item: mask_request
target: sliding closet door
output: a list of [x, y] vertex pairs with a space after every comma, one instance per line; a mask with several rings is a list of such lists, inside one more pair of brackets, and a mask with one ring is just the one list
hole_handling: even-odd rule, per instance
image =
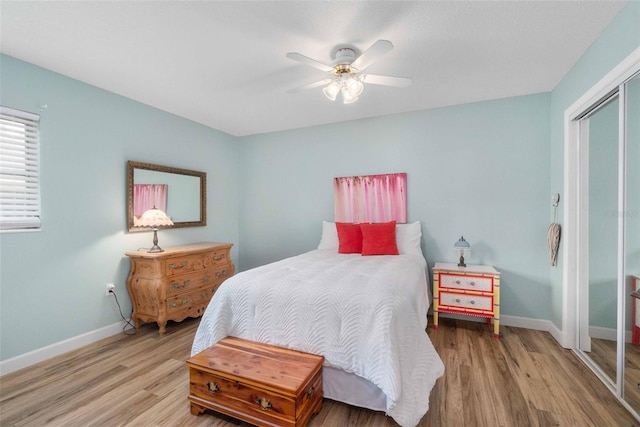
[[583, 215], [588, 242], [588, 270], [580, 289], [580, 334], [579, 347], [600, 369], [612, 383], [616, 383], [617, 365], [617, 347], [618, 285], [618, 219], [616, 213], [618, 209], [619, 159], [619, 96], [614, 94], [600, 104], [581, 120], [581, 143], [585, 154], [586, 170], [588, 174], [587, 185], [584, 194], [588, 202], [584, 204], [588, 210]]
[[613, 69], [565, 111], [566, 124], [565, 135], [566, 196], [563, 275], [566, 316], [562, 320], [572, 332], [568, 338], [577, 355], [593, 370], [623, 404], [640, 422], [640, 47]]
[[625, 200], [624, 211], [620, 214], [624, 222], [624, 270], [626, 317], [625, 334], [627, 338], [625, 344], [624, 385], [624, 398], [636, 411], [640, 412], [640, 300], [630, 295], [636, 283], [640, 288], [640, 74], [625, 84], [626, 111], [625, 146]]

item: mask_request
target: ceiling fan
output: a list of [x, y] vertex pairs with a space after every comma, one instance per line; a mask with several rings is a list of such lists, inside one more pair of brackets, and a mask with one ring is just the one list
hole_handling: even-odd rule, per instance
[[299, 53], [287, 53], [287, 57], [325, 72], [331, 75], [331, 77], [297, 88], [286, 91], [290, 93], [297, 93], [304, 90], [325, 86], [322, 91], [329, 100], [335, 101], [339, 92], [341, 94], [344, 104], [355, 102], [363, 91], [364, 83], [377, 85], [397, 87], [408, 87], [412, 82], [411, 78], [386, 76], [362, 73], [365, 69], [381, 56], [393, 49], [393, 44], [387, 40], [378, 40], [357, 58], [354, 49], [347, 47], [341, 48], [336, 51], [333, 65], [328, 65], [305, 56]]

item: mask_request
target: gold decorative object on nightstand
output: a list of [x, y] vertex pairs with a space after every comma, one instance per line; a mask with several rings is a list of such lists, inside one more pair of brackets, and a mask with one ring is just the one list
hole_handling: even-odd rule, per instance
[[469, 265], [462, 267], [452, 263], [436, 263], [433, 269], [434, 293], [434, 329], [438, 328], [439, 313], [453, 313], [487, 318], [487, 324], [494, 320], [494, 337], [499, 339], [500, 295], [500, 273], [491, 266], [481, 265]]
[[132, 319], [138, 329], [142, 322], [157, 322], [160, 334], [165, 333], [167, 320], [181, 321], [188, 317], [198, 317], [203, 313], [215, 291], [224, 280], [233, 275], [235, 268], [230, 258], [231, 243], [197, 243], [195, 244], [169, 247], [160, 252], [151, 253], [144, 250], [126, 253], [132, 263], [127, 285], [133, 308]]

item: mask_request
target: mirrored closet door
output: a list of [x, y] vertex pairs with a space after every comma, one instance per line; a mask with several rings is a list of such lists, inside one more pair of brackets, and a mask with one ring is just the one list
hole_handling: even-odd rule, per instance
[[618, 310], [617, 295], [618, 247], [617, 220], [618, 192], [619, 96], [615, 93], [602, 101], [581, 120], [581, 144], [584, 155], [583, 163], [588, 182], [584, 192], [585, 204], [588, 208], [583, 218], [588, 230], [584, 238], [588, 240], [588, 263], [582, 296], [579, 342], [579, 347], [602, 371], [610, 381], [615, 382], [617, 369], [617, 324]]
[[577, 352], [611, 389], [631, 410], [640, 413], [640, 75], [636, 74], [594, 102], [577, 118], [580, 162], [579, 197], [579, 238], [582, 242], [579, 247], [579, 273], [577, 299]]
[[[625, 289], [624, 294], [626, 310], [625, 319], [624, 372], [624, 398], [636, 411], [640, 412], [640, 244], [640, 75], [637, 75], [625, 85], [626, 93], [625, 178], [625, 210], [623, 214], [624, 224], [624, 282]], [[638, 289], [638, 294], [632, 294]]]

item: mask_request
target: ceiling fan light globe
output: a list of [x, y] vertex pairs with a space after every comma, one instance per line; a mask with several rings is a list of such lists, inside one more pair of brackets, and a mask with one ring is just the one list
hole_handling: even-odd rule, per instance
[[358, 78], [352, 77], [346, 83], [346, 87], [349, 94], [351, 98], [356, 98], [362, 93], [363, 89], [363, 84]]
[[341, 91], [343, 102], [345, 104], [349, 104], [354, 102], [358, 100], [357, 96], [355, 97], [351, 95], [346, 87], [343, 87]]
[[358, 97], [352, 98], [344, 98], [343, 96], [343, 104], [350, 104], [355, 102], [359, 99]]
[[323, 92], [327, 98], [331, 100], [331, 101], [335, 101], [336, 98], [339, 91], [340, 91], [340, 87], [338, 83], [334, 81], [324, 88], [323, 87]]

